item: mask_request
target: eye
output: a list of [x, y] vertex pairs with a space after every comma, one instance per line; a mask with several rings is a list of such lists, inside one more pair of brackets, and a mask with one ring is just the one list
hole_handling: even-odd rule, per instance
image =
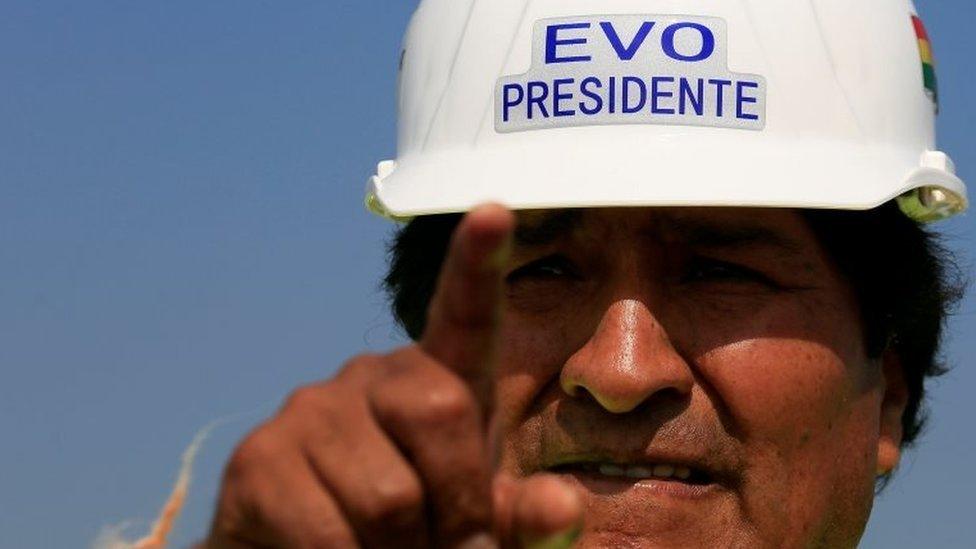
[[578, 271], [569, 259], [561, 255], [551, 255], [530, 262], [513, 270], [506, 278], [506, 282], [512, 283], [527, 279], [534, 280], [543, 280], [567, 278], [572, 279], [578, 279]]
[[725, 261], [699, 257], [691, 261], [683, 278], [683, 282], [692, 283], [726, 282], [733, 283], [757, 283], [771, 287], [779, 287], [776, 283], [763, 274], [753, 269]]

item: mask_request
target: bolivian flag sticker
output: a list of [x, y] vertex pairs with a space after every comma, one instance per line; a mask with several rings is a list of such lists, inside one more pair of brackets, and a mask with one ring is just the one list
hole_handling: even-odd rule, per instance
[[922, 62], [923, 80], [926, 93], [938, 108], [938, 89], [934, 58], [930, 39], [922, 21], [918, 16], [913, 14], [912, 21], [917, 38]]

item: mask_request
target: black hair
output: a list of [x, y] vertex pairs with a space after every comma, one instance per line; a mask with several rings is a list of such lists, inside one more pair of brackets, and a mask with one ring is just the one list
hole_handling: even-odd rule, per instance
[[[936, 234], [902, 214], [893, 201], [880, 207], [868, 211], [804, 210], [804, 215], [822, 244], [852, 286], [858, 300], [865, 336], [865, 347], [870, 357], [877, 358], [887, 351], [895, 352], [902, 364], [910, 398], [903, 417], [903, 447], [915, 442], [925, 423], [925, 381], [946, 372], [940, 353], [945, 323], [962, 294], [965, 284], [958, 268]], [[389, 269], [384, 281], [396, 320], [413, 340], [419, 339], [423, 331], [427, 309], [450, 238], [462, 216], [452, 214], [417, 218], [396, 232], [389, 248]]]
[[886, 352], [893, 352], [901, 361], [909, 395], [907, 406], [902, 418], [903, 433], [902, 446], [910, 446], [916, 441], [924, 426], [927, 418], [925, 404], [925, 380], [943, 375], [947, 370], [940, 352], [946, 321], [963, 295], [965, 284], [961, 271], [937, 234], [905, 216], [893, 201], [875, 209], [866, 211], [805, 210], [805, 216], [822, 244], [853, 288], [859, 305], [867, 355], [876, 359]]

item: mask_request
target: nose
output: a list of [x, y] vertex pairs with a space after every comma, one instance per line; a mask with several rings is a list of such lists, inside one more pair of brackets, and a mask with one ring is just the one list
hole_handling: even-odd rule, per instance
[[566, 362], [560, 374], [560, 386], [569, 396], [580, 397], [586, 392], [608, 412], [619, 414], [630, 412], [655, 395], [667, 393], [683, 397], [690, 393], [694, 380], [690, 367], [674, 347], [663, 327], [641, 301], [630, 299], [615, 302], [608, 308], [595, 331], [585, 345]]

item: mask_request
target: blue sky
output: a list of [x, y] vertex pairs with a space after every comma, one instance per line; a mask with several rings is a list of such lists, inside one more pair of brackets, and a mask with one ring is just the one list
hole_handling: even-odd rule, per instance
[[[201, 455], [189, 504], [175, 539], [183, 546], [205, 533], [222, 465], [237, 439], [295, 385], [329, 376], [344, 359], [363, 350], [386, 350], [400, 341], [378, 286], [391, 227], [361, 208], [363, 186], [376, 161], [394, 155], [394, 82], [400, 36], [415, 2], [391, 0], [147, 2], [89, 0], [85, 2], [6, 0], [0, 8], [0, 367], [0, 434], [0, 548], [82, 547], [106, 524], [153, 517], [170, 487], [182, 449], [198, 428], [219, 415], [252, 412], [216, 432]], [[933, 417], [928, 433], [876, 507], [863, 547], [966, 547], [972, 520], [972, 457], [976, 452], [976, 364], [976, 300], [969, 297], [953, 320], [947, 358], [956, 369], [932, 387]], [[934, 42], [942, 90], [941, 147], [954, 157], [964, 178], [976, 181], [976, 71], [972, 70], [976, 5], [962, 0], [927, 0], [919, 6]], [[976, 215], [939, 225], [966, 266], [976, 254]]]

